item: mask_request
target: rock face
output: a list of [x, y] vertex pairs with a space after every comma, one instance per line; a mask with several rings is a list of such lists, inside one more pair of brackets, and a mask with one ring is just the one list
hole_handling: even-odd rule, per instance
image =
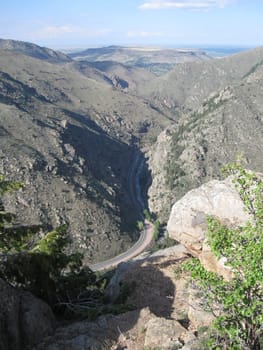
[[180, 325], [177, 321], [160, 318], [153, 318], [147, 323], [146, 327], [147, 327], [145, 339], [145, 346], [153, 348], [162, 344], [162, 349], [169, 349], [171, 348], [176, 349], [176, 348], [180, 349], [183, 345], [178, 340], [186, 331], [186, 329]]
[[152, 176], [152, 181], [151, 186], [148, 191], [148, 195], [149, 199], [148, 201], [149, 207], [152, 212], [158, 213], [158, 218], [161, 220], [166, 220], [169, 215], [170, 207], [175, 200], [176, 196], [168, 187], [166, 183], [166, 179], [164, 175], [164, 170], [166, 169], [168, 156], [170, 151], [171, 134], [168, 128], [160, 133], [154, 146], [149, 150], [148, 154], [149, 162], [149, 166], [151, 170]]
[[206, 222], [206, 215], [210, 215], [216, 217], [222, 222], [228, 225], [240, 225], [249, 220], [249, 216], [244, 207], [243, 203], [240, 198], [232, 183], [231, 178], [227, 178], [226, 180], [222, 181], [213, 180], [189, 192], [177, 202], [173, 206], [168, 223], [167, 229], [171, 238], [175, 239], [181, 243], [194, 255], [198, 257], [206, 269], [216, 272], [228, 278], [230, 277], [231, 273], [228, 268], [224, 266], [223, 259], [218, 261], [211, 252], [205, 242]]
[[[186, 258], [186, 250], [183, 246], [180, 245], [160, 251], [158, 253], [141, 259], [122, 264], [117, 269], [116, 274], [113, 278], [112, 284], [122, 284], [130, 286], [130, 295], [127, 301], [127, 305], [132, 305], [134, 310], [118, 315], [103, 315], [93, 322], [85, 321], [74, 323], [70, 325], [57, 328], [54, 334], [42, 340], [34, 350], [100, 350], [104, 349], [111, 350], [125, 349], [129, 350], [158, 349], [185, 349], [194, 349], [191, 344], [197, 341], [196, 335], [199, 327], [211, 323], [211, 316], [206, 312], [202, 313], [201, 306], [198, 302], [193, 302], [195, 293], [200, 293], [199, 289], [192, 290], [188, 275], [181, 273], [176, 276], [175, 271]], [[207, 322], [203, 319], [207, 318]]]
[[0, 350], [25, 350], [30, 349], [44, 337], [51, 334], [55, 327], [55, 319], [51, 310], [47, 304], [27, 292], [20, 292], [15, 289], [0, 279], [0, 308], [1, 312], [0, 317]]
[[114, 256], [128, 248], [136, 237], [134, 231], [139, 210], [133, 210], [128, 182], [128, 177], [135, 145], [138, 139], [148, 138], [147, 134], [156, 134], [168, 124], [167, 120], [140, 98], [117, 89], [103, 79], [98, 78], [98, 69], [90, 67], [91, 72], [88, 78], [84, 72], [66, 57], [61, 57], [60, 64], [55, 63], [60, 59], [60, 54], [28, 43], [0, 40], [0, 173], [4, 174], [6, 180], [13, 180], [25, 183], [23, 190], [7, 198], [5, 204], [7, 210], [16, 214], [18, 222], [24, 225], [42, 225], [46, 230], [69, 222], [69, 231], [72, 237], [72, 250], [81, 250], [85, 255], [86, 263], [98, 262]]
[[[221, 169], [225, 164], [234, 162], [241, 153], [245, 163], [252, 171], [263, 172], [262, 157], [262, 137], [263, 127], [262, 110], [263, 92], [261, 88], [263, 76], [263, 50], [260, 48], [246, 53], [231, 56], [221, 60], [214, 60], [198, 64], [178, 65], [172, 72], [156, 81], [147, 82], [152, 91], [151, 95], [156, 106], [160, 102], [159, 108], [177, 121], [160, 135], [149, 153], [149, 166], [153, 179], [149, 197], [150, 206], [163, 222], [167, 222], [171, 208], [171, 201], [178, 200], [189, 191], [213, 179], [221, 179]], [[147, 86], [143, 89], [147, 94]]]

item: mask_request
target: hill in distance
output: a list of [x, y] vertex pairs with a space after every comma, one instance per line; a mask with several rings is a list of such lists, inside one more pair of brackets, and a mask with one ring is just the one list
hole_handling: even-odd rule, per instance
[[71, 59], [66, 55], [61, 52], [50, 49], [45, 47], [41, 47], [32, 43], [25, 42], [21, 41], [11, 40], [0, 39], [0, 49], [11, 50], [11, 51], [21, 53], [27, 56], [28, 56], [39, 59], [48, 61], [54, 63], [69, 62]]
[[129, 66], [145, 68], [159, 75], [173, 68], [176, 64], [185, 62], [200, 61], [211, 59], [205, 52], [197, 49], [167, 49], [155, 47], [135, 47], [113, 46], [97, 48], [90, 48], [82, 51], [69, 54], [70, 57], [76, 60], [87, 61], [91, 62], [112, 61], [124, 64]]

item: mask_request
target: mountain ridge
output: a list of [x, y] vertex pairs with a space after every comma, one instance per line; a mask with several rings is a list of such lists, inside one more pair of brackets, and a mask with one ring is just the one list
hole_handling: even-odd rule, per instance
[[16, 52], [19, 52], [31, 57], [36, 58], [54, 63], [68, 62], [71, 61], [70, 57], [61, 52], [53, 50], [49, 48], [40, 46], [29, 42], [20, 41], [8, 39], [1, 39], [0, 37], [0, 49], [8, 50]]

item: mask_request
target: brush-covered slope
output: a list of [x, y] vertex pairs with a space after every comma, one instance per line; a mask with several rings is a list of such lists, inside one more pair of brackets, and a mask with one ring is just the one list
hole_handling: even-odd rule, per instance
[[0, 172], [10, 179], [25, 181], [24, 190], [5, 200], [10, 210], [17, 213], [19, 221], [25, 223], [39, 223], [55, 226], [68, 221], [75, 247], [84, 251], [88, 261], [98, 261], [117, 254], [128, 246], [135, 237], [134, 230], [137, 214], [130, 201], [129, 185], [127, 181], [134, 150], [132, 146], [138, 139], [142, 141], [150, 135], [158, 133], [167, 123], [166, 119], [152, 109], [148, 103], [143, 100], [127, 94], [104, 82], [86, 77], [70, 63], [55, 64], [27, 56], [16, 51], [3, 49], [0, 53], [0, 160]]
[[11, 50], [25, 55], [54, 63], [68, 62], [71, 61], [70, 57], [66, 55], [61, 52], [50, 49], [45, 47], [41, 47], [35, 44], [27, 42], [12, 40], [10, 40], [0, 39], [0, 49]]
[[[211, 90], [209, 85], [212, 80], [203, 80], [202, 87], [203, 91], [215, 90], [218, 85], [233, 82], [216, 92], [210, 93], [202, 103], [200, 107], [193, 111], [183, 115], [177, 124], [162, 133], [152, 151], [150, 161], [153, 177], [153, 183], [149, 194], [151, 208], [161, 214], [162, 218], [167, 218], [173, 200], [178, 199], [190, 189], [196, 187], [210, 179], [220, 177], [221, 169], [226, 163], [235, 161], [240, 156], [244, 159], [245, 166], [255, 171], [263, 171], [262, 156], [263, 146], [263, 67], [261, 57], [263, 58], [263, 48], [257, 50], [231, 57], [226, 60], [218, 61], [221, 71], [229, 72], [229, 66], [236, 67], [234, 78], [224, 78], [219, 84], [217, 78]], [[192, 80], [193, 85], [201, 82], [198, 78], [196, 83]], [[241, 63], [235, 66], [237, 62]]]
[[133, 67], [125, 65], [124, 64], [112, 61], [100, 61], [94, 62], [82, 61], [74, 62], [73, 66], [88, 78], [91, 78], [96, 80], [105, 82], [112, 86], [116, 87], [118, 89], [126, 91], [133, 92], [141, 85], [148, 81], [152, 80], [155, 76], [153, 73], [146, 69], [141, 67]]
[[159, 77], [140, 86], [139, 93], [153, 100], [156, 105], [172, 115], [177, 115], [184, 111], [193, 110], [201, 106], [203, 102], [212, 92], [216, 92], [221, 89], [230, 84], [232, 85], [241, 81], [247, 75], [263, 63], [263, 48], [258, 48], [253, 50], [225, 57], [220, 59], [216, 59], [203, 62], [194, 62], [177, 65], [174, 69]]

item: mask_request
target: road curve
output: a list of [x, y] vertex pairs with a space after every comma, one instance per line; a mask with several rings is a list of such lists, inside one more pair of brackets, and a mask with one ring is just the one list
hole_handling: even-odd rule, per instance
[[89, 266], [91, 270], [95, 271], [99, 271], [111, 268], [117, 266], [119, 263], [127, 261], [133, 258], [143, 252], [145, 249], [150, 243], [152, 239], [153, 235], [153, 224], [149, 222], [145, 222], [144, 225], [144, 229], [141, 234], [139, 240], [130, 248], [125, 252], [124, 252], [117, 256], [102, 262], [97, 263]]
[[[96, 271], [100, 271], [114, 267], [118, 265], [119, 263], [127, 261], [133, 258], [143, 252], [150, 243], [153, 237], [154, 228], [152, 223], [146, 220], [144, 222], [144, 228], [137, 242], [130, 248], [126, 251], [110, 259], [97, 263], [93, 264], [89, 266], [91, 270]], [[133, 160], [131, 164], [130, 168], [128, 172], [128, 187], [132, 204], [135, 209], [143, 211], [144, 207], [139, 181], [140, 173], [143, 167], [143, 158], [139, 152], [135, 152], [133, 156]], [[142, 214], [141, 216], [142, 220], [144, 220]]]

